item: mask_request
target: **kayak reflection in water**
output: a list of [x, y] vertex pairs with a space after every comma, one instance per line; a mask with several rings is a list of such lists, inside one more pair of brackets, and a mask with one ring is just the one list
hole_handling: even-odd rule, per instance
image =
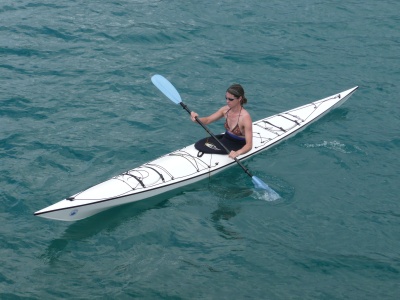
[[[252, 138], [253, 134], [252, 129], [252, 120], [250, 114], [242, 106], [248, 102], [243, 88], [240, 84], [232, 84], [227, 90], [225, 95], [226, 105], [220, 108], [219, 110], [207, 117], [200, 117], [200, 121], [206, 125], [225, 117], [225, 134], [218, 135], [216, 136], [223, 145], [230, 150], [229, 157], [233, 159], [238, 156], [246, 153], [252, 149]], [[196, 149], [204, 153], [227, 154], [225, 149], [212, 137], [208, 137], [198, 141], [195, 145]], [[196, 123], [196, 118], [198, 114], [192, 111], [191, 116], [192, 121]]]

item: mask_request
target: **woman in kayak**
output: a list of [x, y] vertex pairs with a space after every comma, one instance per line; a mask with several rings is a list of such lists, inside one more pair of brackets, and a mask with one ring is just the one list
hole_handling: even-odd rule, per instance
[[[246, 153], [252, 149], [252, 120], [250, 114], [242, 107], [247, 101], [243, 87], [239, 84], [232, 84], [227, 90], [225, 95], [226, 105], [222, 107], [217, 111], [208, 117], [203, 117], [199, 118], [202, 123], [209, 124], [225, 117], [225, 134], [216, 136], [223, 145], [230, 150], [229, 157], [233, 158]], [[213, 138], [209, 137], [198, 141], [195, 145], [196, 149], [204, 153], [227, 154], [225, 149]], [[196, 118], [198, 114], [192, 111], [191, 116], [192, 121], [196, 123]]]

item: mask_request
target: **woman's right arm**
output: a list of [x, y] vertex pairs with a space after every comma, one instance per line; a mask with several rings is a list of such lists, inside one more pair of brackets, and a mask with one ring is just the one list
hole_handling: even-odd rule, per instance
[[[226, 107], [222, 107], [216, 112], [209, 116], [199, 118], [199, 119], [202, 123], [206, 125], [216, 121], [223, 117], [224, 115], [224, 108]], [[196, 112], [192, 111], [191, 114], [191, 119], [193, 122], [197, 122], [196, 119], [197, 116], [198, 118], [198, 114]]]

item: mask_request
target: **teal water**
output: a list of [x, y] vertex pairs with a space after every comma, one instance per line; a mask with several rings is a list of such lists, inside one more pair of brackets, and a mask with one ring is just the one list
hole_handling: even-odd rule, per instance
[[[243, 1], [17, 1], [3, 0], [0, 5], [0, 221], [0, 299], [397, 299], [400, 292], [400, 245], [399, 162], [400, 2], [396, 1]], [[33, 216], [34, 212], [108, 178], [191, 143], [205, 135], [203, 129], [190, 122], [185, 111], [171, 103], [151, 84], [150, 77], [157, 73], [164, 75], [174, 84], [189, 107], [203, 115], [213, 112], [224, 103], [224, 91], [230, 83], [241, 82], [249, 100], [248, 108], [254, 120], [305, 104], [358, 85], [359, 89], [346, 103], [295, 137], [247, 161], [245, 165], [283, 196], [278, 202], [267, 202], [253, 190], [251, 182], [239, 167], [234, 167], [211, 179], [158, 198], [110, 210], [85, 220], [73, 223], [53, 221]], [[210, 125], [215, 132], [222, 131], [222, 123]]]

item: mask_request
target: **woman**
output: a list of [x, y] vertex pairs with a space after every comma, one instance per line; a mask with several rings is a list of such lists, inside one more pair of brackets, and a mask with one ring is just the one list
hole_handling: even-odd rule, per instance
[[[230, 150], [229, 157], [233, 159], [238, 156], [246, 153], [252, 149], [252, 120], [250, 114], [242, 107], [247, 101], [244, 90], [240, 84], [232, 84], [227, 90], [225, 95], [226, 105], [221, 108], [210, 116], [199, 118], [202, 123], [209, 124], [225, 117], [225, 126], [226, 130], [225, 134], [217, 136], [218, 140]], [[210, 137], [198, 141], [195, 145], [196, 149], [202, 152], [206, 153], [227, 154], [226, 151], [214, 138]], [[192, 111], [191, 116], [192, 121], [196, 122], [197, 113], [193, 112]]]

